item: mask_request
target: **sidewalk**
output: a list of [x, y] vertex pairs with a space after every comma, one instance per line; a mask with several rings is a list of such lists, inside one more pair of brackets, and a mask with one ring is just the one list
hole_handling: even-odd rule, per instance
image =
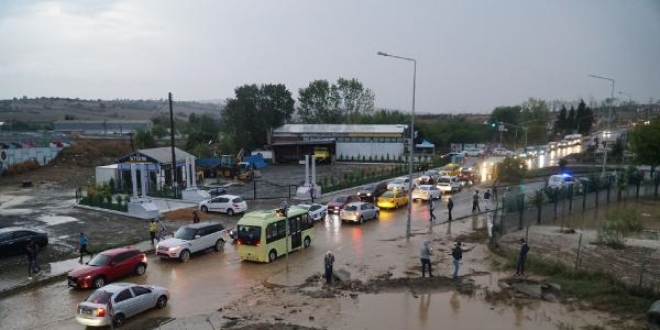
[[[33, 280], [28, 280], [27, 275], [27, 264], [21, 265], [22, 267], [17, 267], [6, 274], [0, 280], [0, 298], [4, 297], [29, 289], [46, 285], [55, 282], [64, 280], [69, 272], [79, 265], [79, 258], [70, 259], [41, 265], [42, 270], [39, 275], [33, 276]], [[144, 252], [151, 252], [154, 248], [149, 241], [144, 241], [136, 244], [125, 246], [137, 248]], [[88, 260], [89, 256], [85, 256], [85, 260]]]

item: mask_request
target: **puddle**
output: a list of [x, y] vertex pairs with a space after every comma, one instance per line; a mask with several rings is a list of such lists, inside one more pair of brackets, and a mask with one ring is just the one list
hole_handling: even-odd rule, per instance
[[70, 222], [78, 222], [79, 220], [73, 217], [65, 216], [41, 216], [37, 218], [37, 220], [45, 223], [50, 226], [55, 225], [57, 225]]
[[0, 195], [0, 209], [8, 209], [25, 203], [30, 200], [34, 198], [35, 197], [29, 196], [24, 196], [4, 195]]
[[529, 329], [542, 330], [552, 330], [572, 328], [578, 329], [588, 325], [602, 325], [606, 323], [604, 315], [583, 311], [572, 311], [563, 305], [534, 300], [520, 299], [517, 307], [502, 304], [494, 305], [485, 302], [481, 293], [472, 296], [462, 295], [457, 292], [430, 292], [413, 294], [409, 292], [392, 292], [377, 294], [361, 294], [355, 299], [343, 299], [341, 305], [342, 314], [347, 315], [335, 329], [393, 329], [442, 329], [463, 330], [484, 329], [486, 325], [491, 330]]
[[31, 214], [36, 213], [36, 211], [32, 209], [20, 209], [16, 208], [18, 209], [2, 209], [2, 215], [5, 216], [10, 216], [27, 215]]

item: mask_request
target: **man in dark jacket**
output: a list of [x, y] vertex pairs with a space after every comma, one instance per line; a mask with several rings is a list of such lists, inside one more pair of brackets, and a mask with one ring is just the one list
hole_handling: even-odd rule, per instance
[[40, 269], [37, 263], [37, 255], [39, 248], [34, 242], [33, 240], [30, 240], [26, 246], [26, 254], [28, 258], [28, 279], [31, 280], [33, 275], [37, 275]]
[[450, 198], [448, 198], [447, 208], [448, 210], [448, 221], [452, 221], [452, 212], [454, 205], [453, 200]]
[[458, 243], [457, 241], [455, 246], [452, 250], [452, 255], [454, 268], [453, 279], [456, 280], [458, 279], [458, 274], [460, 262], [462, 260], [462, 256], [464, 252], [466, 252], [471, 251], [474, 247], [466, 249], [463, 249], [460, 241]]
[[525, 276], [524, 271], [525, 264], [528, 252], [529, 252], [529, 247], [525, 240], [526, 239], [520, 239], [521, 247], [520, 247], [518, 263], [517, 264], [517, 268], [515, 276]]

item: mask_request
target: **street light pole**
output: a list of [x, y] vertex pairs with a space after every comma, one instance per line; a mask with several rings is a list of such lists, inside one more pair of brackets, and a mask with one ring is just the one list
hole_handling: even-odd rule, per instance
[[[611, 82], [611, 90], [610, 105], [608, 114], [607, 129], [608, 133], [610, 131], [611, 123], [611, 118], [612, 110], [614, 99], [615, 79], [610, 78], [596, 75], [589, 74], [588, 77], [604, 80]], [[605, 173], [605, 169], [607, 160], [607, 154], [608, 154], [606, 145], [604, 145], [604, 155], [602, 169], [602, 174], [604, 177]]]
[[409, 152], [409, 179], [408, 194], [407, 213], [406, 236], [408, 239], [411, 235], [411, 225], [412, 203], [413, 177], [413, 167], [414, 145], [414, 141], [415, 133], [414, 135], [415, 112], [416, 86], [416, 60], [412, 58], [398, 56], [389, 54], [380, 51], [376, 54], [380, 56], [390, 57], [407, 61], [413, 62], [413, 78], [412, 103], [410, 133]]

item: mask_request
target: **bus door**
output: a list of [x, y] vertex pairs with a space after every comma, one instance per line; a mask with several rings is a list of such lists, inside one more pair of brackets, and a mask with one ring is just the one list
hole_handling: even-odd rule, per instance
[[290, 218], [289, 221], [289, 227], [291, 238], [291, 246], [292, 250], [300, 247], [302, 242], [302, 234], [300, 221], [300, 217], [295, 217], [297, 218]]

